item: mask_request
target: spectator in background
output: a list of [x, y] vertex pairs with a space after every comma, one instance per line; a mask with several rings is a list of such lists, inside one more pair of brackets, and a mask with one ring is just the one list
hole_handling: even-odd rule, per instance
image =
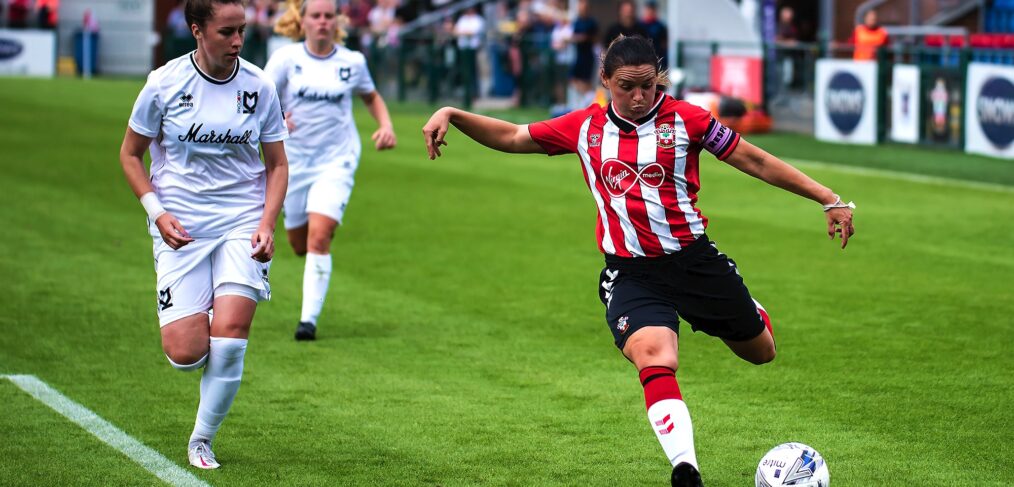
[[653, 43], [656, 52], [659, 58], [659, 69], [664, 70], [668, 69], [668, 29], [666, 25], [658, 19], [657, 4], [656, 0], [650, 0], [645, 3], [641, 26], [647, 34], [647, 36]]
[[348, 36], [346, 40], [346, 47], [352, 50], [359, 50], [361, 46], [361, 37], [368, 28], [369, 24], [369, 14], [372, 7], [366, 0], [351, 0], [342, 7], [342, 13], [349, 19], [348, 32]]
[[554, 6], [553, 15], [553, 27], [550, 37], [551, 48], [554, 52], [553, 82], [555, 107], [552, 112], [559, 113], [564, 111], [566, 104], [566, 85], [563, 81], [568, 77], [568, 73], [574, 57], [574, 51], [571, 45], [571, 37], [573, 33], [572, 25], [567, 19], [567, 0], [557, 0]]
[[38, 27], [41, 29], [56, 29], [58, 22], [59, 0], [36, 0], [36, 7], [38, 14]]
[[856, 26], [851, 40], [855, 47], [853, 56], [855, 60], [872, 60], [876, 59], [877, 50], [888, 43], [888, 33], [883, 27], [879, 25], [876, 10], [869, 10], [864, 17], [864, 24]]
[[636, 15], [636, 7], [633, 0], [621, 0], [618, 4], [617, 17], [618, 21], [611, 26], [607, 31], [603, 41], [603, 47], [608, 48], [612, 41], [621, 35], [626, 36], [640, 36], [645, 38], [649, 38], [648, 34], [641, 25], [637, 22]]
[[[457, 41], [461, 71], [463, 75], [463, 84], [467, 92], [473, 96], [478, 92], [477, 52], [481, 45], [485, 27], [485, 20], [479, 15], [475, 7], [468, 7], [455, 23], [453, 31]], [[465, 95], [469, 100], [472, 96]]]
[[783, 86], [790, 87], [799, 85], [797, 64], [801, 62], [800, 53], [794, 48], [798, 45], [799, 39], [798, 29], [795, 24], [794, 9], [789, 6], [785, 6], [780, 10], [775, 39], [776, 45], [782, 49], [777, 50], [781, 68], [781, 78]]
[[362, 43], [364, 48], [382, 47], [386, 46], [386, 35], [387, 31], [394, 22], [396, 11], [396, 0], [378, 0], [377, 4], [371, 9], [368, 15], [368, 20], [369, 30], [362, 38]]
[[166, 33], [163, 38], [163, 51], [165, 62], [184, 55], [188, 53], [196, 48], [196, 42], [191, 32], [191, 29], [186, 20], [184, 11], [186, 0], [177, 0], [176, 5], [168, 14], [166, 26]]
[[29, 0], [10, 0], [8, 8], [8, 24], [10, 28], [20, 29], [27, 28], [30, 10], [30, 5]]
[[798, 30], [795, 24], [794, 9], [789, 6], [785, 6], [780, 10], [775, 41], [781, 44], [792, 45], [797, 44], [799, 37]]
[[241, 56], [245, 59], [260, 67], [266, 66], [267, 58], [267, 43], [273, 31], [274, 23], [275, 5], [269, 0], [252, 0], [246, 9], [247, 24], [246, 29], [246, 39]]
[[572, 35], [570, 39], [574, 46], [574, 60], [569, 73], [571, 83], [578, 95], [578, 106], [583, 108], [591, 103], [594, 97], [593, 80], [595, 73], [595, 45], [598, 34], [598, 25], [595, 19], [588, 14], [588, 0], [578, 0], [577, 5], [576, 17], [572, 25]]
[[185, 0], [177, 0], [176, 5], [170, 12], [167, 18], [167, 22], [166, 26], [169, 34], [173, 37], [180, 38], [192, 37], [190, 28], [186, 21], [184, 9]]

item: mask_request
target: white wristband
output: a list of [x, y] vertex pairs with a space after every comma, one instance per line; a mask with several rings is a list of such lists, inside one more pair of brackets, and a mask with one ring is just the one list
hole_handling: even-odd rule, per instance
[[856, 205], [851, 201], [847, 203], [843, 202], [839, 195], [835, 194], [836, 201], [832, 203], [822, 205], [824, 211], [826, 212], [832, 209], [837, 208], [844, 208], [855, 209]]
[[166, 212], [159, 200], [157, 196], [154, 192], [149, 192], [141, 196], [140, 201], [142, 205], [147, 213], [149, 218], [153, 221]]

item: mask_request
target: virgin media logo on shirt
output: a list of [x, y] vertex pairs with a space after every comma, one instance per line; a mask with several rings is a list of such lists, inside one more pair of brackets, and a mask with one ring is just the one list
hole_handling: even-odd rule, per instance
[[226, 133], [216, 133], [213, 129], [205, 133], [201, 133], [203, 126], [203, 124], [193, 124], [186, 135], [181, 135], [177, 138], [182, 142], [187, 142], [211, 144], [249, 144], [252, 134], [252, 130], [246, 130], [240, 135], [233, 135], [230, 128]]
[[642, 182], [649, 187], [656, 188], [660, 187], [665, 179], [665, 171], [661, 164], [653, 163], [646, 165], [640, 172], [628, 164], [615, 158], [605, 160], [600, 169], [601, 178], [610, 196], [616, 198], [622, 197], [628, 193], [635, 184]]

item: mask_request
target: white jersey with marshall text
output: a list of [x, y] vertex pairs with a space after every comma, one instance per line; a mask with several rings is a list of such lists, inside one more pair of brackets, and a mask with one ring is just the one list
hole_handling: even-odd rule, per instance
[[[192, 53], [173, 60], [150, 74], [135, 103], [128, 125], [136, 133], [154, 139], [150, 146], [152, 184], [165, 209], [176, 217], [193, 238], [216, 237], [243, 226], [255, 229], [262, 215], [265, 197], [265, 169], [260, 157], [259, 143], [283, 141], [288, 135], [273, 82], [259, 68], [239, 58], [232, 75], [220, 81], [201, 71]], [[153, 222], [148, 222], [151, 236], [160, 235]]]
[[290, 163], [290, 189], [300, 181], [310, 184], [314, 178], [305, 177], [321, 172], [327, 167], [339, 164], [354, 169], [361, 154], [361, 144], [352, 113], [352, 96], [371, 93], [376, 89], [363, 55], [336, 44], [328, 56], [318, 56], [308, 52], [304, 42], [285, 46], [274, 53], [264, 70], [276, 85], [284, 112], [290, 115], [294, 127], [290, 138], [285, 144]]

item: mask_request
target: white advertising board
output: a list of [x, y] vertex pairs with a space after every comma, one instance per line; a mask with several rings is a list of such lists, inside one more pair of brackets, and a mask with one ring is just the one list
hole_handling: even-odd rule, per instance
[[0, 76], [17, 76], [50, 77], [55, 76], [56, 66], [56, 37], [55, 32], [46, 30], [22, 30], [0, 29]]
[[892, 84], [891, 117], [890, 136], [892, 140], [900, 142], [915, 143], [919, 141], [919, 132], [921, 111], [920, 70], [918, 66], [897, 64], [893, 68]]
[[1014, 67], [1002, 65], [978, 63], [969, 63], [966, 81], [965, 114], [965, 148], [966, 152], [1006, 158], [1014, 158]]
[[875, 144], [877, 139], [877, 63], [873, 61], [861, 61], [822, 59], [817, 62], [815, 100], [815, 134], [817, 139], [825, 141], [859, 144]]

